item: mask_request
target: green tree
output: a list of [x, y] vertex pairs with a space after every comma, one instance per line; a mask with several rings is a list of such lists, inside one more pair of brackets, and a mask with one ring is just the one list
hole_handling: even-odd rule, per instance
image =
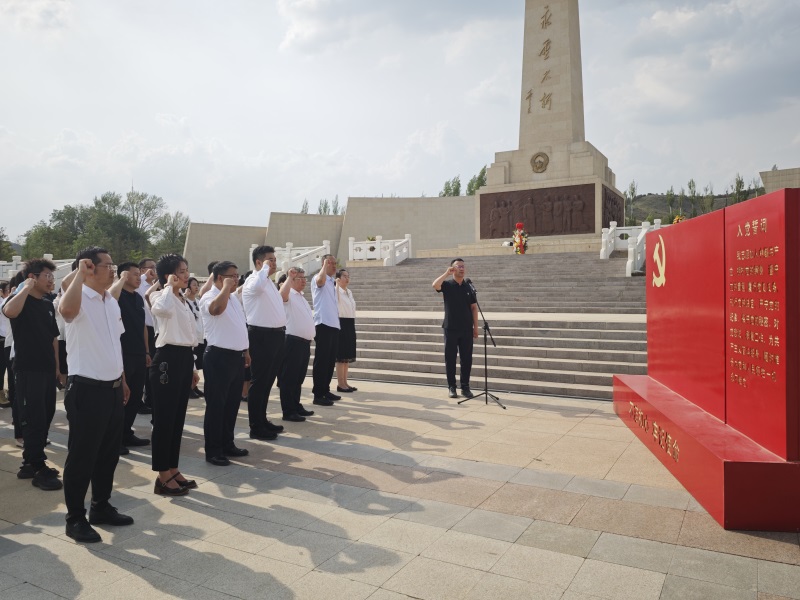
[[[160, 197], [141, 192], [136, 191], [132, 189], [126, 196], [124, 203], [119, 202], [119, 211], [130, 218], [134, 228], [141, 233], [147, 235], [154, 231], [154, 229], [159, 221], [167, 211], [167, 203]], [[103, 195], [102, 200], [113, 193], [108, 193]], [[119, 198], [119, 194], [112, 194], [117, 198]]]
[[687, 185], [689, 194], [689, 200], [691, 204], [692, 208], [692, 212], [691, 216], [695, 218], [698, 214], [698, 198], [696, 184], [693, 178], [689, 180]]
[[474, 176], [470, 179], [467, 185], [466, 192], [466, 196], [474, 196], [480, 188], [486, 185], [486, 176], [487, 168], [485, 164], [482, 169]]
[[439, 194], [439, 197], [460, 196], [461, 194], [461, 185], [460, 176], [458, 175], [451, 180], [445, 181], [444, 186], [442, 190]]
[[679, 201], [679, 213], [682, 217], [683, 213], [683, 208], [684, 202], [686, 199], [685, 188], [681, 187], [678, 197]]
[[637, 184], [633, 179], [624, 193], [627, 207], [626, 214], [627, 214], [626, 223], [628, 226], [632, 226], [636, 224], [635, 217], [633, 213], [633, 204], [637, 194]]
[[336, 215], [340, 214], [340, 208], [338, 196], [337, 194], [331, 204], [331, 213], [332, 215]]
[[190, 221], [190, 217], [179, 211], [172, 213], [167, 213], [161, 216], [154, 226], [154, 239], [155, 241], [153, 254], [160, 255], [172, 253], [183, 254]]
[[7, 238], [5, 230], [3, 227], [0, 227], [0, 261], [10, 261], [13, 255], [13, 249], [10, 242]]
[[302, 214], [308, 214], [309, 210], [309, 204], [307, 199], [304, 199], [300, 212]]
[[702, 200], [703, 204], [703, 208], [705, 213], [709, 213], [713, 211], [714, 207], [714, 202], [715, 200], [713, 190], [713, 184], [710, 183], [704, 187], [704, 195]]
[[329, 201], [325, 199], [320, 200], [318, 205], [317, 214], [323, 215], [327, 215], [331, 214], [331, 209]]
[[669, 213], [669, 222], [671, 223], [673, 219], [673, 211], [675, 200], [675, 196], [674, 187], [670, 185], [670, 187], [666, 194], [666, 202], [668, 207]]
[[747, 199], [746, 197], [744, 181], [741, 175], [737, 172], [733, 185], [732, 192], [732, 200], [734, 204], [739, 203]]

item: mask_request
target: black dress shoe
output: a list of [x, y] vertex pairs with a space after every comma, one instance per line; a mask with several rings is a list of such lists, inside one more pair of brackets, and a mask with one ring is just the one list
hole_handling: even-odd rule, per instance
[[325, 399], [332, 401], [337, 401], [341, 399], [341, 396], [334, 394], [330, 392], [326, 392], [324, 396]]
[[449, 386], [449, 397], [452, 398], [458, 398], [458, 395], [455, 386]]
[[152, 411], [153, 412], [151, 407], [145, 405], [141, 405], [137, 410], [138, 414], [146, 415], [148, 414], [152, 414]]
[[189, 395], [189, 399], [197, 399], [200, 397], [197, 393], [195, 389], [194, 388], [190, 390]]
[[316, 405], [325, 406], [333, 406], [334, 402], [324, 397], [315, 397], [312, 403]]
[[228, 457], [243, 457], [249, 455], [249, 449], [239, 448], [235, 446], [232, 446], [224, 449], [224, 455]]
[[224, 455], [216, 456], [211, 457], [206, 455], [206, 462], [210, 463], [216, 466], [228, 466], [231, 464], [228, 458]]
[[303, 422], [306, 420], [305, 417], [300, 415], [301, 414], [293, 413], [295, 414], [285, 415], [281, 418], [285, 421], [296, 422]]
[[[159, 495], [180, 496], [186, 495], [189, 491], [189, 487], [183, 485], [176, 480], [177, 474], [169, 479], [164, 483], [157, 476], [154, 486], [154, 493]], [[165, 484], [170, 481], [175, 480], [179, 487], [170, 487]]]
[[101, 542], [102, 540], [101, 536], [94, 530], [85, 518], [73, 521], [68, 521], [66, 525], [66, 535], [77, 542], [84, 543], [94, 543]]
[[297, 411], [297, 414], [303, 417], [309, 417], [315, 415], [314, 411], [311, 411], [307, 410], [301, 405]]
[[134, 519], [128, 515], [120, 514], [117, 509], [110, 504], [106, 503], [103, 507], [91, 506], [89, 513], [89, 523], [93, 525], [100, 524], [115, 526], [125, 526], [134, 524]]
[[193, 390], [198, 398], [203, 398], [204, 396], [204, 394], [202, 390], [201, 390], [197, 387], [193, 388]]
[[119, 454], [120, 456], [124, 456], [130, 454], [130, 450], [125, 445], [121, 445], [123, 446], [120, 446]]
[[251, 430], [249, 438], [265, 441], [271, 441], [277, 439], [277, 432], [273, 430], [272, 431], [264, 429], [259, 430]]
[[[174, 477], [175, 482], [180, 486], [187, 489], [194, 489], [198, 488], [198, 483], [194, 480], [188, 480], [183, 478], [182, 474], [178, 473]], [[178, 476], [182, 477], [182, 479], [178, 479]]]
[[284, 427], [281, 425], [275, 424], [268, 420], [267, 420], [264, 428], [268, 431], [273, 431], [277, 433], [280, 433], [284, 431]]
[[123, 445], [127, 447], [136, 447], [147, 446], [151, 443], [149, 439], [140, 438], [135, 435], [124, 437], [123, 441]]
[[461, 394], [466, 398], [473, 398], [475, 394], [472, 392], [469, 386], [462, 386], [461, 389]]

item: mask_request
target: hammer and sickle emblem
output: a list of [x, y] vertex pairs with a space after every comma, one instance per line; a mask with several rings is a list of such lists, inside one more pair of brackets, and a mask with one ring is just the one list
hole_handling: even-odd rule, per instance
[[653, 273], [653, 278], [652, 283], [654, 287], [663, 287], [666, 282], [665, 270], [666, 268], [666, 250], [663, 238], [659, 234], [659, 243], [656, 244], [654, 251], [653, 257], [656, 269], [656, 273]]

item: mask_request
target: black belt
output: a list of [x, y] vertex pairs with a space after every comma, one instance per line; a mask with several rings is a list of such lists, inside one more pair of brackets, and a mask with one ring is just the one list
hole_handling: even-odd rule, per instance
[[287, 334], [286, 338], [291, 338], [295, 340], [301, 341], [310, 344], [312, 340], [308, 340], [304, 338], [290, 334]]
[[213, 346], [207, 346], [206, 351], [216, 351], [220, 352], [224, 354], [235, 355], [240, 357], [244, 357], [246, 351], [238, 351], [219, 347], [211, 345]]
[[281, 327], [264, 327], [252, 325], [248, 325], [248, 329], [252, 330], [261, 331], [285, 331], [285, 326]]
[[119, 388], [122, 384], [122, 379], [121, 375], [118, 379], [110, 381], [94, 379], [77, 375], [68, 376], [68, 383], [75, 382], [97, 387], [112, 388]]

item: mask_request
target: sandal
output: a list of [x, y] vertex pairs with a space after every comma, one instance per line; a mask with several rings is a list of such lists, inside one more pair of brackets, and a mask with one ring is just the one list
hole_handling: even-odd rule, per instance
[[159, 476], [155, 481], [154, 494], [176, 496], [182, 496], [188, 494], [189, 489], [182, 486], [175, 488], [168, 487], [167, 484], [176, 478], [177, 474], [166, 481], [162, 483]]

